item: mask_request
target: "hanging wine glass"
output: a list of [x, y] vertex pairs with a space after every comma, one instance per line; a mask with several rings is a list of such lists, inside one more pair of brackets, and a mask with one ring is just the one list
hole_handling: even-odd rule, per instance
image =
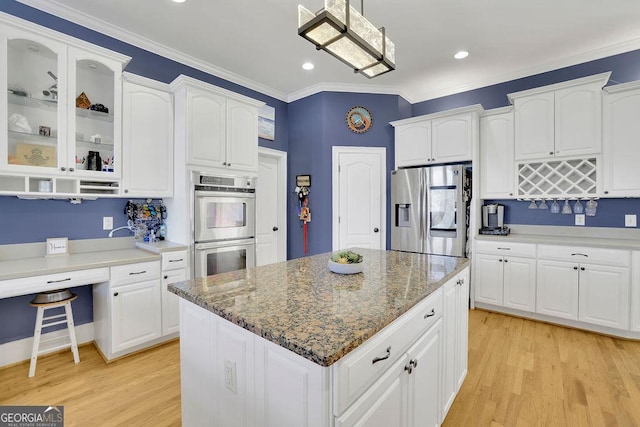
[[545, 200], [543, 198], [539, 206], [538, 205], [538, 209], [548, 209], [548, 205], [547, 205]]
[[564, 214], [572, 214], [572, 210], [570, 205], [568, 199], [565, 199], [565, 201], [563, 205], [561, 213]]
[[531, 201], [528, 207], [528, 209], [537, 209], [538, 207], [535, 200], [533, 199], [531, 199]]
[[597, 202], [592, 199], [588, 199], [590, 200], [586, 203], [585, 214], [588, 216], [595, 216], [596, 214], [597, 206]]
[[560, 213], [560, 206], [557, 201], [557, 199], [553, 199], [553, 203], [552, 203], [550, 208], [550, 212], [554, 214]]
[[573, 209], [573, 212], [576, 214], [580, 214], [584, 213], [584, 208], [579, 199], [575, 202]]

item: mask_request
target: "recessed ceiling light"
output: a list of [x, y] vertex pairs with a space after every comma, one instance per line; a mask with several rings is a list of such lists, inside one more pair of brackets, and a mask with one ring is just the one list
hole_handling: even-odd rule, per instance
[[302, 65], [302, 67], [303, 69], [308, 70], [312, 70], [314, 68], [314, 64], [309, 62], [307, 62]]
[[469, 52], [465, 51], [458, 51], [454, 56], [454, 58], [458, 59], [462, 59], [467, 57], [469, 54]]
[[173, 0], [173, 2], [178, 3], [183, 3], [187, 0]]

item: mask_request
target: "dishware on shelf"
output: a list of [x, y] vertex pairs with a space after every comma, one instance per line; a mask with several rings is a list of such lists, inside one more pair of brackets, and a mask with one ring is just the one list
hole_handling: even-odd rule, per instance
[[539, 204], [538, 209], [549, 209], [548, 205], [547, 205], [545, 200], [543, 199], [542, 198], [540, 205]]
[[561, 211], [562, 214], [571, 214], [573, 213], [568, 199], [567, 200], [566, 198]]
[[550, 212], [554, 214], [560, 213], [560, 206], [557, 201], [557, 199], [553, 199], [553, 201], [550, 208]]
[[586, 216], [595, 216], [596, 214], [597, 208], [597, 204], [598, 204], [595, 200], [591, 199], [588, 199], [590, 200], [586, 203], [585, 212]]
[[575, 202], [573, 209], [574, 214], [583, 214], [584, 212], [584, 207], [581, 203], [579, 199]]
[[531, 199], [531, 201], [528, 207], [528, 209], [537, 209], [538, 207], [535, 200], [533, 199]]

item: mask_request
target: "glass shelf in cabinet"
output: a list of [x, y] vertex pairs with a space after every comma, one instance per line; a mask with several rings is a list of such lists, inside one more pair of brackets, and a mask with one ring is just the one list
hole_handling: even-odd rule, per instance
[[34, 98], [27, 96], [22, 96], [9, 93], [8, 96], [8, 101], [10, 104], [35, 108], [46, 110], [57, 110], [57, 100], [53, 99], [44, 99]]
[[76, 115], [79, 117], [98, 120], [108, 122], [113, 122], [114, 118], [112, 114], [98, 111], [81, 108], [76, 108]]
[[101, 147], [99, 146], [109, 147], [109, 149], [113, 149], [114, 144], [113, 141], [105, 142], [106, 141], [96, 142], [90, 141], [82, 139], [76, 139], [76, 143], [93, 147]]
[[53, 146], [57, 146], [57, 137], [46, 136], [37, 134], [28, 133], [12, 131], [8, 132], [10, 138], [15, 140], [16, 139], [20, 139], [26, 142], [38, 142], [39, 144]]

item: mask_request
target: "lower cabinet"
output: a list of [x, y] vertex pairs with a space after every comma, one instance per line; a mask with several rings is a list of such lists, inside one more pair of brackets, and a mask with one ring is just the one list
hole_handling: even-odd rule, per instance
[[161, 300], [160, 263], [156, 261], [110, 267], [110, 281], [94, 285], [94, 320], [95, 340], [99, 349], [107, 360], [113, 359], [145, 347], [151, 342], [160, 338], [162, 334], [161, 321]]
[[168, 285], [187, 280], [187, 270], [186, 270], [188, 259], [186, 249], [181, 251], [162, 252], [162, 270], [161, 277], [162, 291], [161, 295], [162, 305], [162, 335], [165, 336], [179, 333], [179, 297], [168, 290]]
[[591, 264], [541, 260], [538, 265], [538, 313], [545, 314], [618, 329], [627, 329], [629, 325], [629, 268]]
[[342, 415], [336, 418], [335, 427], [364, 426], [370, 427], [407, 426], [438, 426], [440, 422], [440, 373], [442, 365], [442, 320], [438, 320], [407, 352], [403, 357], [396, 361], [378, 381], [366, 391], [364, 395]]

